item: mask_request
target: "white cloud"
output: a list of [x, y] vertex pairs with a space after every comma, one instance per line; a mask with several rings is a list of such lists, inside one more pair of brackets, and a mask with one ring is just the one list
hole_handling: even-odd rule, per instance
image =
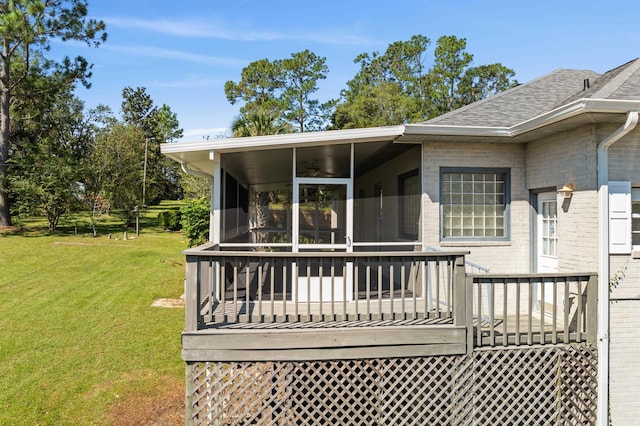
[[229, 28], [229, 24], [225, 25], [214, 22], [209, 22], [205, 23], [194, 20], [172, 21], [174, 20], [151, 20], [123, 17], [109, 17], [102, 19], [110, 26], [125, 28], [138, 29], [159, 33], [184, 37], [199, 38], [210, 38], [241, 41], [272, 40], [285, 38], [282, 34], [263, 32], [235, 31]]
[[368, 45], [376, 42], [368, 37], [345, 33], [339, 30], [327, 29], [322, 32], [291, 32], [257, 31], [238, 27], [237, 25], [212, 21], [206, 22], [195, 20], [184, 20], [178, 21], [162, 19], [158, 20], [152, 20], [123, 17], [108, 17], [103, 20], [110, 26], [133, 29], [144, 30], [169, 35], [192, 38], [208, 38], [235, 41], [266, 41], [287, 40], [306, 41], [327, 44]]
[[213, 56], [182, 51], [142, 45], [133, 45], [127, 46], [110, 44], [112, 45], [105, 45], [103, 49], [111, 50], [136, 56], [141, 56], [168, 59], [175, 59], [188, 62], [203, 64], [209, 64], [239, 66], [245, 65], [246, 61], [233, 58]]

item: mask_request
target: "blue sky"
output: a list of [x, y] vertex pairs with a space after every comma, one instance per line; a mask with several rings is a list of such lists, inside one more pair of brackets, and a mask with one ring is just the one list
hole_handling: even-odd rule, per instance
[[106, 21], [109, 40], [96, 50], [80, 44], [54, 43], [52, 54], [82, 55], [94, 64], [91, 89], [76, 92], [89, 108], [103, 103], [119, 113], [122, 88], [144, 86], [157, 105], [168, 104], [177, 115], [185, 135], [183, 140], [202, 140], [203, 136], [216, 137], [226, 133], [240, 106], [228, 104], [222, 87], [227, 80], [239, 80], [242, 68], [252, 61], [263, 58], [282, 59], [306, 48], [325, 58], [329, 69], [328, 79], [320, 81], [317, 96], [322, 101], [337, 97], [347, 81], [358, 71], [353, 59], [361, 52], [384, 51], [389, 43], [422, 34], [433, 40], [425, 58], [429, 67], [436, 39], [444, 34], [467, 38], [467, 52], [474, 54], [474, 65], [498, 62], [515, 70], [517, 80], [525, 82], [559, 68], [587, 69], [603, 72], [640, 56], [640, 26], [638, 20], [640, 5], [637, 1], [610, 1], [538, 0], [534, 2], [451, 0], [338, 1], [194, 0], [168, 1], [152, 0], [89, 0], [89, 16]]

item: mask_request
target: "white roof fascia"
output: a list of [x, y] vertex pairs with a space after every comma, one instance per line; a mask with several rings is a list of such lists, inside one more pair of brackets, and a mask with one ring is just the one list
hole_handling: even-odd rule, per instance
[[233, 138], [205, 141], [172, 143], [161, 145], [161, 153], [166, 154], [181, 152], [206, 151], [229, 152], [291, 147], [301, 145], [318, 145], [344, 143], [358, 141], [393, 140], [403, 135], [405, 125], [394, 126], [354, 129], [299, 133], [265, 136]]
[[514, 137], [519, 135], [553, 123], [567, 119], [580, 114], [584, 112], [585, 99], [580, 99], [570, 103], [517, 124], [509, 128], [510, 136]]
[[510, 128], [511, 136], [516, 136], [556, 122], [570, 118], [583, 113], [612, 113], [625, 114], [632, 110], [638, 110], [640, 107], [640, 101], [628, 100], [598, 99], [584, 98], [575, 101], [526, 121], [520, 123]]

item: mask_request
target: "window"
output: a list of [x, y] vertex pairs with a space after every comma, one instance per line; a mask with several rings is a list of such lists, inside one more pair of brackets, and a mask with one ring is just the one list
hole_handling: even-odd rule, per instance
[[509, 169], [458, 169], [442, 168], [441, 173], [441, 225], [442, 239], [485, 239], [504, 240], [508, 238]]
[[557, 247], [558, 243], [557, 228], [558, 223], [557, 212], [557, 202], [554, 198], [553, 200], [541, 200], [540, 203], [541, 210], [539, 213], [540, 217], [541, 235], [541, 254], [545, 256], [557, 258]]
[[631, 189], [631, 198], [632, 220], [632, 245], [635, 251], [636, 250], [640, 249], [640, 187], [635, 187]]
[[420, 193], [421, 189], [420, 184], [418, 169], [412, 171], [399, 176], [398, 178], [399, 210], [399, 232], [401, 237], [409, 239], [418, 239], [418, 228], [420, 205]]

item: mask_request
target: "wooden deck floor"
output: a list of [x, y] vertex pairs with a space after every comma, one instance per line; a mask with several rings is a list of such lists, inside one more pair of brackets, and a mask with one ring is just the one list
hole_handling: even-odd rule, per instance
[[423, 318], [421, 319], [393, 319], [383, 320], [335, 321], [321, 321], [314, 322], [306, 321], [302, 322], [274, 323], [233, 323], [221, 324], [213, 328], [222, 329], [253, 330], [298, 329], [335, 329], [358, 328], [387, 327], [417, 326], [436, 325], [451, 325], [453, 322], [451, 318]]

